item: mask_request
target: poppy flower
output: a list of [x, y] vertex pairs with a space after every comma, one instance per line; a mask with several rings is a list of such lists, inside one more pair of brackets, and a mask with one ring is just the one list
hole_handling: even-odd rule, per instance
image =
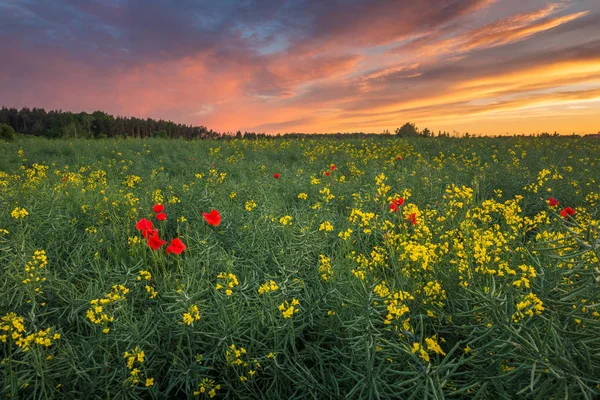
[[275, 179], [278, 179], [280, 176], [280, 174], [278, 173], [276, 173], [273, 175]]
[[395, 212], [397, 212], [399, 208], [400, 205], [401, 207], [404, 203], [404, 199], [402, 197], [398, 197], [398, 198], [392, 200], [391, 204], [389, 206], [389, 210]]
[[64, 175], [61, 179], [62, 182], [66, 182], [67, 181], [67, 177], [65, 176]]
[[156, 219], [160, 221], [162, 221], [166, 219], [167, 217], [168, 216], [164, 213], [160, 212], [157, 214], [156, 215]]
[[209, 213], [203, 212], [203, 216], [209, 225], [215, 226], [215, 227], [219, 225], [221, 221], [221, 217], [220, 213], [216, 210], [213, 210]]
[[551, 197], [551, 198], [548, 199], [548, 205], [551, 207], [557, 206], [559, 205], [559, 201]]
[[161, 204], [156, 204], [153, 206], [153, 210], [155, 213], [159, 213], [163, 211], [164, 210], [164, 206]]
[[147, 218], [141, 218], [136, 224], [136, 229], [137, 229], [143, 232], [143, 231], [152, 230], [153, 226], [152, 222], [151, 221], [146, 219]]
[[331, 171], [334, 171], [336, 168], [337, 167], [333, 164], [332, 163], [330, 167]]
[[401, 156], [397, 156], [397, 160], [400, 161], [402, 160], [402, 157]]
[[417, 220], [416, 213], [411, 213], [407, 218], [407, 219], [412, 225], [416, 225], [417, 224]]
[[144, 238], [147, 238], [154, 235], [154, 234], [158, 233], [158, 230], [156, 229], [145, 229], [147, 230], [142, 230], [141, 232]]
[[569, 207], [565, 207], [560, 213], [561, 216], [567, 219], [568, 217], [574, 215], [576, 212], [573, 208]]
[[148, 245], [155, 251], [165, 244], [167, 243], [167, 241], [161, 240], [159, 237], [157, 232], [156, 231], [153, 235], [148, 238]]
[[180, 255], [185, 249], [186, 251], [186, 245], [178, 238], [176, 238], [171, 241], [170, 245], [166, 248], [166, 253], [168, 254], [172, 253]]
[[326, 176], [330, 176], [330, 172], [328, 171], [326, 171], [325, 174]]

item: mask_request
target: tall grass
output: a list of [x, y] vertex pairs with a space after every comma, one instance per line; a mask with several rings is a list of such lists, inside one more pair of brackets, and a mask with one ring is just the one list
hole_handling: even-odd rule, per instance
[[[24, 138], [0, 145], [0, 327], [0, 392], [11, 398], [343, 398], [594, 398], [600, 394], [600, 289], [598, 217], [600, 162], [600, 142], [582, 138], [275, 140], [216, 142], [188, 142], [173, 140], [53, 140]], [[164, 241], [179, 237], [188, 248], [179, 255], [152, 250], [135, 224], [142, 218], [150, 219]], [[202, 213], [216, 209], [223, 217], [218, 227], [207, 224]], [[167, 221], [156, 221], [151, 206], [164, 203]], [[396, 212], [390, 211], [390, 202], [401, 197], [405, 201]], [[260, 286], [273, 280], [276, 289], [260, 294]], [[44, 249], [47, 266], [31, 258]], [[559, 215], [566, 206], [576, 210], [572, 217]], [[561, 204], [550, 207], [550, 196]]]

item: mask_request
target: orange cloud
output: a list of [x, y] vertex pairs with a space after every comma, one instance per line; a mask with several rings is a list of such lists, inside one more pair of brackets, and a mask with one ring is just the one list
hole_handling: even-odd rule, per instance
[[441, 31], [422, 36], [404, 45], [394, 48], [389, 52], [414, 51], [421, 55], [433, 56], [448, 53], [462, 53], [471, 51], [476, 49], [489, 48], [508, 44], [523, 40], [535, 35], [582, 17], [588, 15], [589, 11], [578, 12], [548, 19], [550, 15], [565, 8], [560, 4], [554, 3], [533, 12], [518, 14], [509, 17], [480, 27], [469, 30], [447, 39], [439, 40], [446, 34]]

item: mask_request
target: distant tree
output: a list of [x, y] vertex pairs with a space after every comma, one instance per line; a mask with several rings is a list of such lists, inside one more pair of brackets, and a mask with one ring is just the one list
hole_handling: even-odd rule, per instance
[[5, 124], [0, 124], [0, 139], [7, 141], [13, 141], [16, 139], [16, 135], [15, 131], [12, 127], [12, 126]]
[[414, 123], [412, 123], [406, 122], [401, 128], [397, 128], [395, 131], [396, 135], [400, 137], [414, 137], [418, 136], [418, 130]]
[[420, 136], [425, 137], [432, 137], [434, 136], [434, 132], [428, 129], [429, 128], [425, 128], [420, 132]]
[[385, 135], [389, 135], [390, 133], [391, 132], [387, 129], [383, 130], [382, 134]]

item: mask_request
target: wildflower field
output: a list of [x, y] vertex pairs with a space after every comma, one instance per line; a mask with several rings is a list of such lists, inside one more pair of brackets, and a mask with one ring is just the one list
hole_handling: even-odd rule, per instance
[[598, 398], [600, 394], [600, 262], [599, 257], [600, 141], [593, 138], [548, 138], [402, 139], [376, 138], [338, 140], [333, 138], [213, 141], [147, 140], [51, 140], [28, 138], [0, 144], [0, 390], [3, 398], [277, 398], [285, 399], [358, 398]]

